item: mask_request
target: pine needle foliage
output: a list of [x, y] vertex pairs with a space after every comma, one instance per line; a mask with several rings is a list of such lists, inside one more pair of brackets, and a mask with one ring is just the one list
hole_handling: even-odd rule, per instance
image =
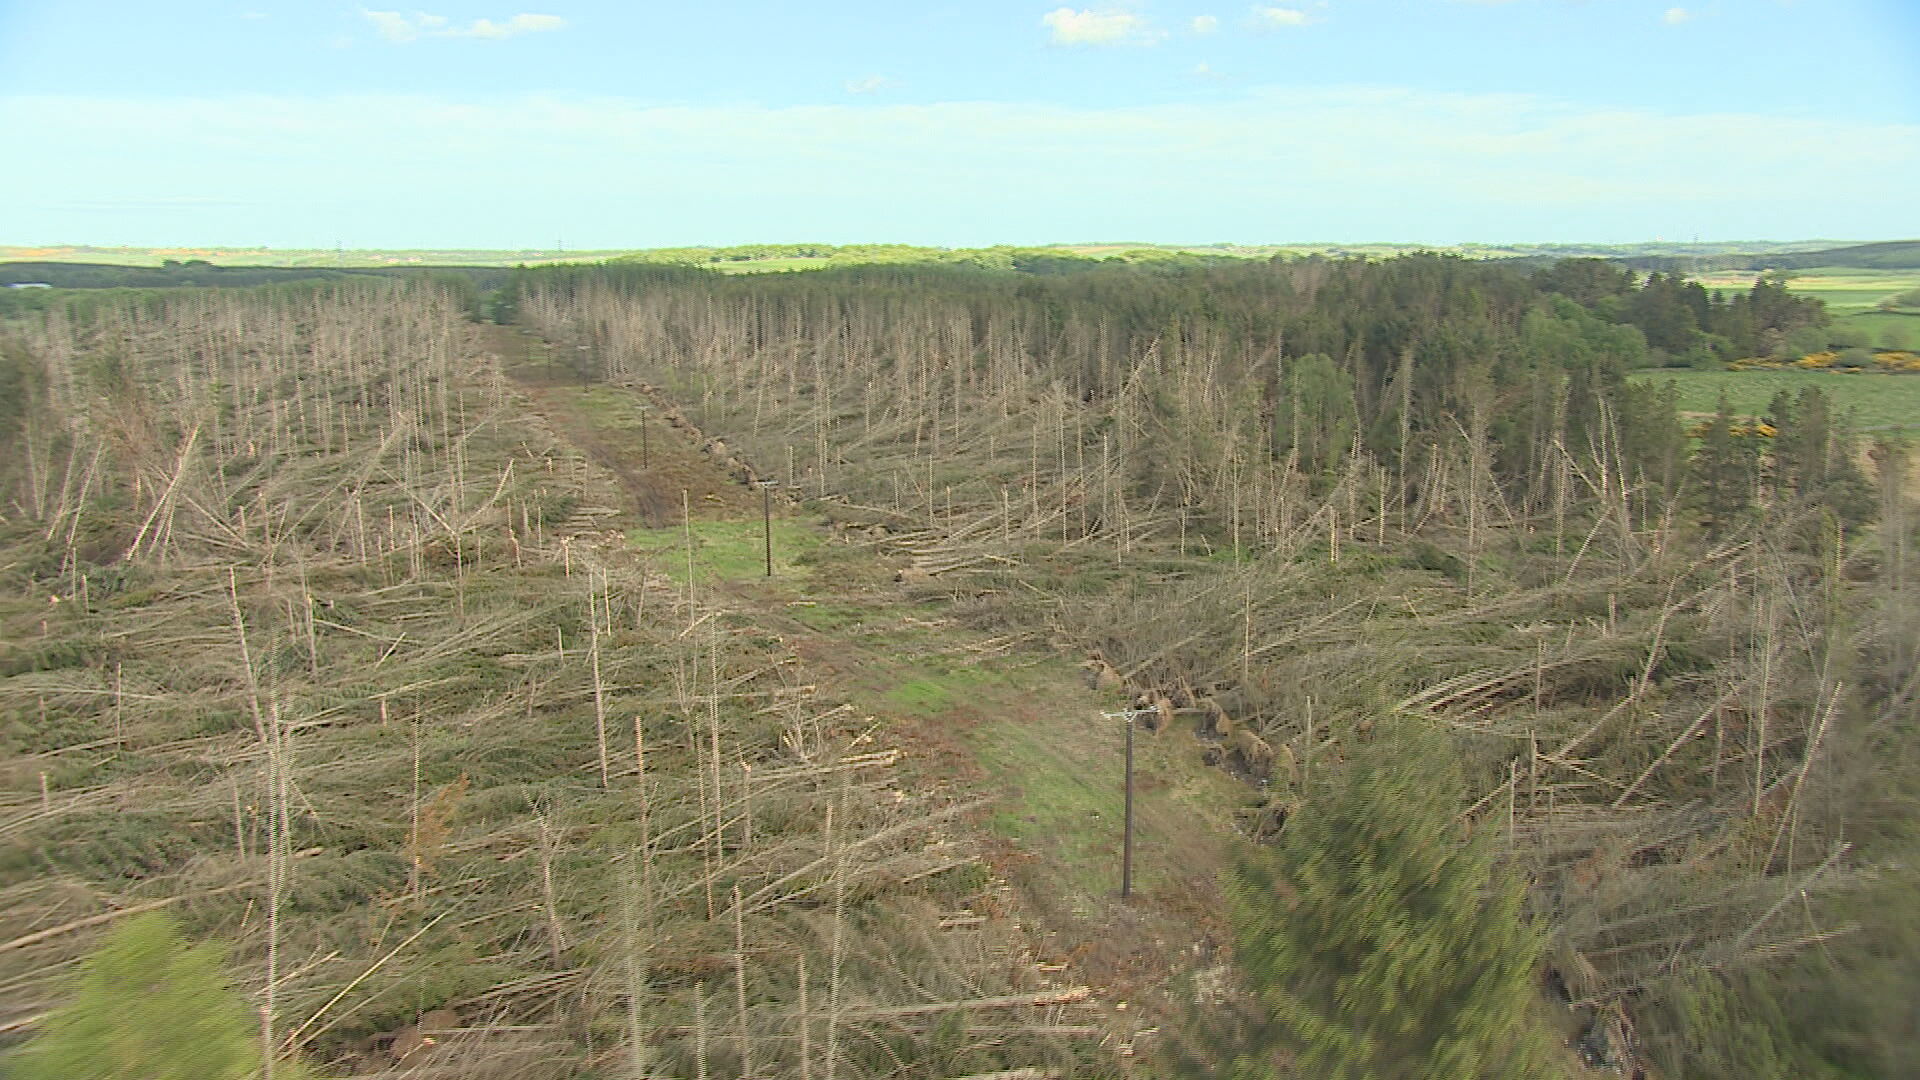
[[1528, 1015], [1544, 937], [1523, 912], [1524, 885], [1497, 865], [1486, 831], [1463, 839], [1457, 819], [1466, 787], [1442, 736], [1407, 722], [1368, 745], [1287, 824], [1274, 848], [1245, 858], [1230, 885], [1240, 967], [1271, 1011], [1268, 1055], [1240, 1057], [1234, 1075], [1251, 1080], [1285, 1074], [1288, 1060], [1304, 1075], [1331, 1080], [1374, 1078], [1542, 1077], [1552, 1074], [1546, 1039]]
[[83, 964], [74, 999], [47, 1019], [42, 1033], [15, 1062], [9, 1075], [17, 1080], [224, 1080], [260, 1075], [261, 1060], [247, 1005], [230, 987], [217, 946], [190, 944], [166, 916], [150, 913], [124, 921]]

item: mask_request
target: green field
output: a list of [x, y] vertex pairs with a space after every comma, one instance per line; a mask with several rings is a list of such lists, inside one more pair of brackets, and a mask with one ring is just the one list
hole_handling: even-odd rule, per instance
[[[1882, 348], [1912, 349], [1920, 346], [1920, 309], [1907, 308], [1896, 312], [1883, 311], [1878, 307], [1885, 298], [1920, 288], [1920, 270], [1882, 270], [1841, 267], [1818, 267], [1796, 270], [1787, 283], [1790, 292], [1823, 300], [1837, 328], [1854, 332], [1864, 344]], [[1750, 287], [1757, 275], [1749, 271], [1722, 271], [1698, 275], [1696, 280], [1711, 290], [1743, 290]]]
[[1905, 309], [1896, 312], [1868, 311], [1843, 316], [1836, 323], [1864, 334], [1869, 345], [1880, 348], [1913, 350], [1920, 347], [1920, 310]]
[[[1820, 298], [1837, 317], [1873, 309], [1884, 297], [1920, 287], [1920, 270], [1893, 271], [1836, 267], [1819, 267], [1795, 271], [1787, 282], [1790, 292]], [[1697, 279], [1709, 289], [1731, 290], [1749, 288], [1758, 275], [1745, 271], [1723, 271], [1699, 275]]]
[[1865, 431], [1920, 431], [1920, 376], [1889, 374], [1845, 374], [1815, 371], [1718, 371], [1658, 370], [1636, 374], [1637, 380], [1658, 383], [1671, 380], [1677, 386], [1681, 411], [1711, 415], [1724, 392], [1736, 415], [1763, 415], [1772, 396], [1783, 390], [1796, 395], [1802, 387], [1815, 386], [1829, 394], [1842, 411], [1852, 411], [1855, 423]]

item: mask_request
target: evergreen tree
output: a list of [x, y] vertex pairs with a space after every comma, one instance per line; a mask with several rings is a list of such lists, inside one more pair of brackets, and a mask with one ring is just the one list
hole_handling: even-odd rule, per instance
[[[128, 919], [116, 928], [99, 951], [84, 961], [73, 1001], [49, 1016], [37, 1038], [17, 1058], [10, 1075], [17, 1080], [235, 1080], [260, 1074], [261, 1058], [253, 1021], [245, 1002], [229, 988], [217, 947], [189, 945], [165, 916], [150, 914]], [[292, 1066], [280, 1076], [299, 1075]]]
[[1700, 317], [1704, 312], [1704, 290], [1698, 298], [1677, 275], [1662, 275], [1655, 272], [1632, 298], [1627, 309], [1627, 320], [1642, 329], [1650, 345], [1676, 355], [1684, 353], [1698, 342], [1700, 335]]
[[1725, 977], [1709, 972], [1697, 972], [1669, 987], [1652, 1008], [1647, 1028], [1654, 1033], [1647, 1049], [1673, 1075], [1709, 1080], [1812, 1080], [1845, 1075], [1796, 1040], [1778, 996], [1779, 988], [1763, 975]]
[[1775, 395], [1768, 408], [1768, 422], [1774, 429], [1772, 471], [1783, 514], [1790, 520], [1797, 518], [1810, 525], [1821, 522], [1821, 514], [1807, 514], [1813, 507], [1828, 512], [1841, 527], [1851, 530], [1871, 519], [1875, 511], [1872, 487], [1850, 452], [1859, 441], [1844, 416], [1835, 416], [1830, 398], [1817, 387], [1803, 387], [1796, 399], [1782, 391]]
[[1343, 775], [1321, 790], [1287, 824], [1274, 850], [1244, 860], [1230, 886], [1239, 962], [1272, 1014], [1265, 1054], [1240, 1057], [1234, 1075], [1252, 1080], [1284, 1074], [1287, 1061], [1315, 1080], [1505, 1078], [1553, 1076], [1555, 1070], [1545, 1034], [1528, 1016], [1544, 934], [1523, 913], [1524, 883], [1496, 866], [1491, 839], [1485, 832], [1463, 837], [1457, 820], [1466, 790], [1449, 744], [1439, 734], [1404, 724], [1361, 749]]
[[1752, 437], [1735, 434], [1736, 422], [1727, 397], [1722, 393], [1714, 417], [1700, 433], [1701, 444], [1693, 455], [1692, 468], [1699, 484], [1701, 506], [1709, 520], [1709, 527], [1716, 534], [1722, 533], [1751, 508], [1756, 465]]
[[1353, 381], [1325, 354], [1310, 354], [1285, 362], [1286, 405], [1275, 416], [1281, 446], [1299, 451], [1301, 468], [1308, 473], [1332, 472], [1344, 458], [1356, 423]]

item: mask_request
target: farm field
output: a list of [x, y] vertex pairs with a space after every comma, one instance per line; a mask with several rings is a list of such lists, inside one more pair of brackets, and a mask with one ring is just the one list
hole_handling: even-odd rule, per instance
[[1782, 390], [1795, 395], [1804, 387], [1815, 387], [1827, 393], [1841, 411], [1851, 411], [1858, 426], [1865, 431], [1920, 431], [1920, 376], [1873, 373], [1854, 375], [1815, 371], [1696, 371], [1675, 369], [1636, 373], [1635, 380], [1656, 384], [1672, 381], [1678, 389], [1678, 407], [1683, 413], [1710, 414], [1717, 409], [1720, 396], [1725, 394], [1734, 412], [1741, 415], [1763, 415], [1771, 398]]
[[[1911, 348], [1920, 343], [1920, 310], [1882, 311], [1878, 306], [1885, 297], [1920, 288], [1920, 270], [1880, 270], [1843, 267], [1815, 267], [1794, 271], [1786, 285], [1791, 292], [1823, 300], [1833, 318], [1835, 328], [1852, 331], [1868, 345], [1885, 348]], [[1744, 271], [1727, 271], [1698, 275], [1697, 280], [1709, 289], [1734, 291], [1749, 288], [1757, 275]]]
[[1850, 328], [1865, 336], [1868, 344], [1874, 347], [1911, 350], [1920, 345], [1920, 309], [1906, 309], [1894, 312], [1868, 310], [1836, 318], [1836, 325]]
[[[1836, 267], [1816, 267], [1793, 271], [1786, 284], [1790, 291], [1821, 298], [1836, 315], [1871, 309], [1885, 296], [1920, 287], [1920, 270], [1897, 271]], [[1696, 279], [1709, 289], [1744, 289], [1751, 286], [1758, 274], [1747, 271], [1723, 271], [1698, 275]]]

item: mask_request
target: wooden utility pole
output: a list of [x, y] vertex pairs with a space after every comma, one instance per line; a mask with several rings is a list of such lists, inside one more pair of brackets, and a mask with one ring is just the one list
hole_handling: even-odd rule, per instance
[[773, 566], [770, 521], [770, 496], [771, 490], [775, 485], [775, 481], [761, 481], [759, 485], [763, 495], [763, 535], [765, 550], [765, 576], [770, 579], [773, 575]]
[[1131, 897], [1134, 824], [1134, 752], [1133, 754], [1135, 718], [1155, 710], [1130, 709], [1117, 712], [1107, 712], [1102, 714], [1105, 719], [1121, 719], [1125, 723], [1124, 746], [1124, 802], [1123, 839], [1120, 895], [1123, 900]]
[[1134, 797], [1133, 764], [1134, 718], [1130, 712], [1125, 723], [1124, 807], [1122, 874], [1121, 897], [1126, 900], [1131, 894], [1132, 857], [1133, 853], [1133, 805]]

